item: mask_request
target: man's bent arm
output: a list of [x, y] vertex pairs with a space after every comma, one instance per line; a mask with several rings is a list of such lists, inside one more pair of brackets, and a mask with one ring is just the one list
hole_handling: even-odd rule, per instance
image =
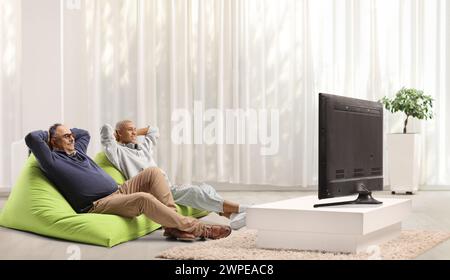
[[71, 130], [75, 135], [75, 145], [76, 149], [79, 149], [85, 153], [87, 152], [87, 150], [90, 140], [90, 135], [88, 131], [76, 128], [72, 128]]
[[[149, 145], [149, 147], [158, 145], [157, 144], [157, 140], [160, 136], [158, 127], [154, 127], [148, 126], [145, 130], [146, 133], [144, 134], [145, 136], [145, 143]], [[144, 132], [144, 129], [142, 129], [143, 130]]]
[[138, 129], [137, 132], [137, 136], [143, 136], [147, 135], [148, 131], [149, 131], [150, 127], [146, 127], [144, 128]]
[[28, 134], [25, 138], [26, 144], [35, 156], [44, 170], [48, 169], [54, 163], [54, 159], [50, 148], [47, 143], [48, 139], [48, 132], [44, 131], [35, 131]]
[[118, 152], [118, 148], [116, 139], [114, 136], [114, 131], [112, 127], [108, 124], [106, 124], [102, 126], [100, 134], [101, 134], [101, 143], [104, 149], [105, 153], [107, 157], [111, 162], [111, 163], [117, 167], [119, 166]]

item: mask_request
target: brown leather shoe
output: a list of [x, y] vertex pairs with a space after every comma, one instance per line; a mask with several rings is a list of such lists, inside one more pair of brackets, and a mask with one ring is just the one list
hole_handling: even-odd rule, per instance
[[231, 233], [231, 228], [230, 226], [220, 225], [213, 225], [205, 224], [204, 226], [203, 224], [203, 229], [201, 234], [199, 237], [206, 239], [219, 239], [224, 238], [230, 235]]
[[182, 231], [175, 228], [165, 228], [163, 235], [169, 238], [173, 238], [180, 241], [194, 241], [196, 238], [194, 234]]

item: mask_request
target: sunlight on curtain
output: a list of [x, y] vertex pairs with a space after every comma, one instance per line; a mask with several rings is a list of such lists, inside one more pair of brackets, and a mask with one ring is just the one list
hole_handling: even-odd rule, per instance
[[20, 24], [20, 0], [0, 0], [0, 109], [1, 113], [0, 130], [0, 154], [1, 158], [0, 165], [0, 187], [8, 187], [12, 185], [11, 178], [11, 144], [21, 139], [21, 130], [20, 91]]
[[105, 123], [113, 124], [120, 119], [127, 119], [136, 120], [136, 111], [137, 69], [136, 64], [138, 59], [136, 34], [137, 22], [137, 1], [96, 0], [96, 1], [85, 1], [85, 10], [86, 45], [88, 68], [88, 95], [91, 102], [88, 109], [90, 122], [89, 130], [94, 132], [91, 146], [91, 150], [97, 151], [101, 150], [98, 132], [101, 125]]
[[[126, 118], [135, 120], [139, 126], [150, 124], [159, 126], [162, 132], [156, 161], [166, 170], [174, 182], [207, 181], [259, 185], [290, 186], [305, 186], [317, 185], [317, 96], [320, 91], [376, 101], [385, 95], [391, 96], [403, 86], [421, 88], [436, 99], [436, 118], [432, 121], [412, 123], [412, 130], [423, 133], [423, 151], [421, 183], [429, 185], [450, 185], [450, 155], [446, 143], [450, 135], [447, 91], [450, 79], [449, 26], [450, 5], [444, 0], [269, 0], [191, 1], [141, 0], [114, 1], [86, 1], [86, 15], [87, 47], [90, 65], [88, 71], [91, 101], [89, 105], [93, 130], [97, 131], [101, 124]], [[177, 109], [195, 110], [195, 101], [201, 101], [202, 110], [217, 109], [222, 112], [228, 109], [277, 109], [280, 115], [279, 150], [275, 156], [260, 156], [261, 144], [224, 145], [176, 145], [169, 140], [174, 125], [170, 115]], [[385, 132], [401, 131], [401, 116], [386, 114]], [[386, 183], [389, 177], [385, 161]], [[247, 136], [253, 128], [249, 123]]]

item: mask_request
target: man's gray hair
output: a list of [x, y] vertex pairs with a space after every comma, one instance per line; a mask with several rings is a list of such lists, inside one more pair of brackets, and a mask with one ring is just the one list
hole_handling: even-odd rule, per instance
[[120, 131], [123, 126], [128, 123], [132, 123], [132, 121], [128, 120], [124, 120], [117, 122], [117, 123], [115, 127], [115, 130], [118, 131]]

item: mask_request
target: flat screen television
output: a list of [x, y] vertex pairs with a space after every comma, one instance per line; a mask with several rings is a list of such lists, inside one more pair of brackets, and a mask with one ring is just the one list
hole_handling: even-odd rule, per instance
[[383, 203], [372, 197], [372, 191], [383, 191], [383, 108], [382, 103], [327, 94], [319, 93], [319, 184], [318, 195], [319, 199], [325, 199], [358, 194], [358, 199], [351, 201], [317, 204], [313, 207], [320, 207], [353, 204], [379, 204]]

